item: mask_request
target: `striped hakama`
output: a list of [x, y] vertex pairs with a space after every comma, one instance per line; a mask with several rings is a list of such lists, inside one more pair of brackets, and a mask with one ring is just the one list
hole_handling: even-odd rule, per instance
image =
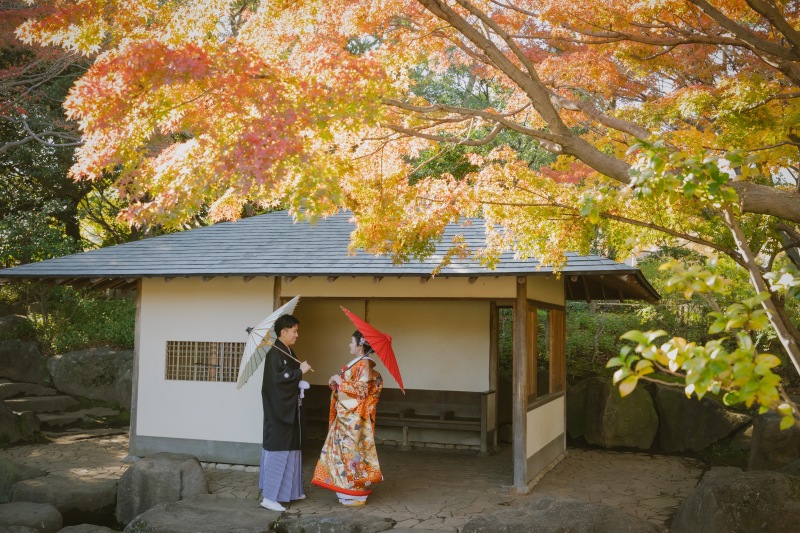
[[267, 451], [262, 449], [260, 465], [259, 486], [264, 498], [278, 502], [286, 502], [304, 498], [302, 475], [302, 456], [300, 450], [282, 451]]

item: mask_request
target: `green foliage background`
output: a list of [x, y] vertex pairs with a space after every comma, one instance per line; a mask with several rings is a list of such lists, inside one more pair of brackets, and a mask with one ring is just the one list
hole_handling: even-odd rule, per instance
[[24, 312], [31, 321], [36, 339], [43, 354], [47, 356], [98, 346], [109, 346], [122, 349], [133, 349], [135, 322], [135, 301], [132, 293], [104, 292], [25, 283], [0, 286], [0, 302]]

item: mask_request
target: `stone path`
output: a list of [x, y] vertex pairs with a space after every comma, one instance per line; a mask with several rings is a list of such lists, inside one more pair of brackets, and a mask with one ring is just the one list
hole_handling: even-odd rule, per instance
[[[389, 517], [398, 522], [395, 527], [455, 532], [476, 515], [519, 503], [529, 496], [512, 491], [511, 449], [507, 446], [489, 457], [447, 452], [423, 451], [404, 452], [391, 448], [379, 448], [379, 457], [386, 481], [377, 487], [366, 506], [351, 511], [381, 517]], [[534, 487], [533, 493], [566, 496], [604, 503], [662, 526], [668, 523], [676, 508], [698, 483], [706, 466], [701, 462], [683, 457], [618, 452], [592, 449], [570, 448], [567, 457], [553, 469]], [[86, 478], [119, 478], [128, 467], [124, 460], [127, 455], [127, 434], [96, 432], [58, 436], [51, 444], [19, 446], [0, 451], [0, 456], [55, 474]], [[256, 472], [222, 465], [206, 465], [210, 491], [218, 497], [252, 500], [254, 507], [259, 499]], [[305, 516], [325, 514], [341, 510], [334, 493], [308, 484], [316, 458], [314, 449], [310, 448], [305, 452], [304, 469], [307, 492], [307, 500], [292, 503], [288, 512]]]

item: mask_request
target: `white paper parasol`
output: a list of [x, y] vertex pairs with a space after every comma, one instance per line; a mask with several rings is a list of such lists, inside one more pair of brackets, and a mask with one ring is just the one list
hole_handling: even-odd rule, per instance
[[242, 357], [236, 388], [240, 389], [255, 372], [264, 360], [269, 350], [277, 337], [274, 327], [276, 321], [282, 314], [291, 314], [299, 300], [299, 295], [274, 311], [255, 327], [248, 329], [249, 334]]

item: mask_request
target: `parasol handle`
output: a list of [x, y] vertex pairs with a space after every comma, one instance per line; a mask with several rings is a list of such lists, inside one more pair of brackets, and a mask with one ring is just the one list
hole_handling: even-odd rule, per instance
[[[293, 356], [289, 354], [287, 354], [290, 358], [299, 363], [302, 364], [302, 362]], [[314, 373], [314, 369], [309, 366], [309, 370]]]
[[[284, 354], [293, 360], [300, 364], [302, 364], [302, 362], [289, 353], [283, 350], [271, 343], [269, 344], [277, 348]], [[314, 373], [314, 369], [309, 366], [309, 370]]]

